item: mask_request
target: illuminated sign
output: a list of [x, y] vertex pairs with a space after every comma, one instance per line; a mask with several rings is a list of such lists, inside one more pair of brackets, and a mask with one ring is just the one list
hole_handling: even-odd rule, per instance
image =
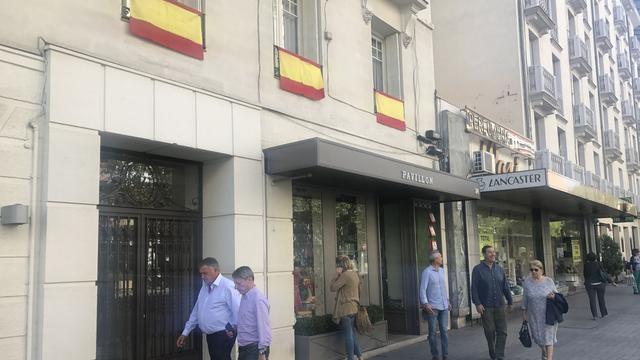
[[462, 110], [466, 115], [467, 119], [466, 126], [466, 131], [477, 135], [483, 138], [491, 141], [502, 147], [507, 148], [516, 153], [528, 158], [535, 158], [535, 145], [533, 141], [521, 135], [514, 131], [492, 121], [468, 108]]

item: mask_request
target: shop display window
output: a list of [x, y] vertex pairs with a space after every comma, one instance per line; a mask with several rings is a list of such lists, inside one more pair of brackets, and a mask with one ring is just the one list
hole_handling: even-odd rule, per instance
[[354, 269], [358, 271], [361, 278], [361, 282], [360, 303], [364, 305], [369, 304], [368, 257], [366, 231], [366, 206], [364, 201], [359, 201], [359, 197], [348, 195], [337, 195], [336, 200], [335, 215], [336, 221], [337, 256], [345, 255], [349, 257], [353, 263]]
[[307, 317], [324, 314], [324, 284], [323, 243], [322, 202], [319, 194], [300, 190], [294, 192], [293, 203], [293, 229], [294, 263], [293, 279], [294, 283], [294, 304], [296, 317]]
[[528, 276], [529, 262], [535, 258], [535, 254], [533, 238], [533, 226], [532, 217], [530, 213], [512, 211], [499, 209], [495, 207], [478, 207], [478, 225], [480, 244], [480, 249], [487, 244], [493, 246], [496, 252], [498, 262], [505, 270], [513, 295], [521, 295], [524, 279]]
[[584, 253], [583, 247], [584, 239], [583, 232], [581, 229], [580, 222], [570, 219], [550, 221], [550, 230], [553, 247], [555, 278], [554, 280], [563, 285], [575, 286], [583, 283]]

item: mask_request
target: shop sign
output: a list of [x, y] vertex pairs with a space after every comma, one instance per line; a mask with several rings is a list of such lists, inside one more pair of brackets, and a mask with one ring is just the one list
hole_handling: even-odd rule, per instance
[[622, 223], [633, 222], [635, 221], [635, 217], [633, 216], [621, 216], [617, 217], [612, 217], [613, 223]]
[[478, 183], [481, 192], [485, 192], [511, 190], [517, 189], [538, 187], [547, 185], [546, 176], [546, 170], [542, 169], [538, 169], [536, 170], [531, 170], [504, 174], [473, 177], [470, 179]]
[[401, 173], [401, 178], [408, 181], [417, 183], [422, 184], [432, 185], [434, 181], [433, 182], [433, 177], [424, 175], [409, 171], [403, 170]]
[[466, 131], [477, 135], [483, 138], [491, 141], [502, 147], [507, 148], [516, 153], [528, 158], [535, 158], [535, 145], [533, 141], [521, 135], [514, 131], [492, 121], [468, 108], [466, 108], [462, 110], [466, 115], [467, 119], [466, 126]]

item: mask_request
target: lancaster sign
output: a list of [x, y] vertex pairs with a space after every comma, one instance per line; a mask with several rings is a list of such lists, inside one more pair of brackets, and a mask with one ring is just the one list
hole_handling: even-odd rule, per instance
[[470, 178], [478, 184], [481, 192], [487, 192], [509, 190], [547, 186], [546, 170], [542, 169], [535, 170], [531, 170], [497, 175], [489, 175]]
[[535, 145], [533, 141], [521, 135], [514, 131], [492, 121], [468, 108], [466, 108], [462, 110], [466, 115], [467, 119], [466, 126], [466, 131], [477, 135], [522, 156], [529, 158], [535, 158]]

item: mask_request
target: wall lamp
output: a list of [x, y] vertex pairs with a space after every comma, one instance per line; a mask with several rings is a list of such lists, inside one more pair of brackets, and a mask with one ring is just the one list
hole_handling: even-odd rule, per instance
[[426, 154], [432, 156], [440, 158], [444, 155], [444, 151], [439, 147], [439, 143], [442, 139], [441, 135], [433, 130], [427, 130], [424, 135], [418, 135], [417, 140], [426, 145]]

